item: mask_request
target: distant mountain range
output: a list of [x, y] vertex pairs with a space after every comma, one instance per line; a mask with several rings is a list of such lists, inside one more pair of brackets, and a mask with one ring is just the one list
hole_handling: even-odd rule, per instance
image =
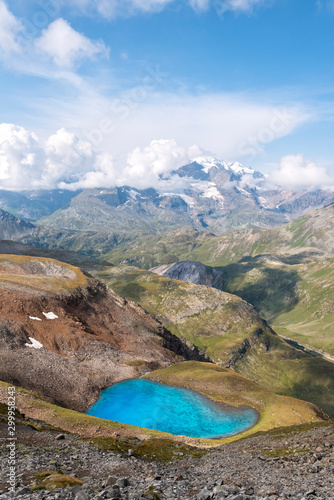
[[125, 186], [108, 189], [89, 189], [74, 192], [61, 190], [12, 192], [0, 190], [0, 208], [31, 222], [38, 221], [39, 225], [48, 226], [77, 231], [121, 232], [125, 233], [140, 232], [157, 233], [186, 226], [220, 235], [231, 229], [268, 228], [279, 226], [308, 212], [334, 202], [334, 193], [324, 190], [302, 191], [296, 192], [270, 185], [266, 177], [258, 171], [243, 167], [240, 163], [222, 162], [210, 157], [200, 157], [190, 164], [186, 165], [171, 173], [161, 181], [159, 188], [138, 189], [130, 186]]
[[47, 216], [51, 214], [55, 211], [67, 205], [73, 197], [77, 195], [81, 191], [67, 191], [55, 189], [56, 190], [34, 190], [17, 192], [2, 190], [0, 188], [0, 208], [11, 213], [19, 218], [23, 218], [31, 222], [33, 222], [44, 216]]

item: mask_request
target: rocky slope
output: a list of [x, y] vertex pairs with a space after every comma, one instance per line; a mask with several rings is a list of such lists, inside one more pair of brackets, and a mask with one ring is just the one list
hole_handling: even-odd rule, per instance
[[31, 233], [34, 229], [34, 225], [22, 219], [16, 217], [9, 213], [5, 211], [0, 209], [0, 239], [8, 240], [16, 238], [21, 236], [27, 233]]
[[[144, 459], [135, 452], [135, 456], [128, 456], [126, 450], [135, 445], [128, 442], [118, 441], [118, 451], [100, 441], [100, 446], [80, 439], [78, 435], [66, 434], [63, 440], [57, 440], [58, 431], [52, 429], [36, 431], [29, 425], [17, 425], [17, 498], [24, 500], [60, 499], [69, 500], [89, 500], [96, 497], [126, 500], [146, 500], [159, 498], [163, 500], [189, 499], [198, 500], [218, 499], [239, 500], [285, 500], [289, 498], [303, 500], [332, 500], [334, 484], [334, 429], [332, 423], [322, 427], [285, 429], [225, 445], [221, 448], [209, 451], [201, 457], [199, 451], [195, 449], [192, 455], [188, 448], [177, 445], [164, 452], [168, 460], [159, 461], [146, 451], [151, 460]], [[7, 490], [7, 471], [5, 466], [0, 473], [0, 492]], [[6, 448], [2, 447], [0, 451], [1, 462], [5, 464], [8, 456]], [[5, 437], [6, 423], [0, 423], [0, 435]], [[40, 490], [30, 491], [31, 486], [43, 483]], [[59, 487], [57, 491], [45, 490], [53, 484]], [[2, 499], [10, 499], [4, 492]], [[50, 480], [42, 483], [43, 477]], [[124, 454], [118, 453], [123, 448]], [[30, 421], [31, 425], [39, 423]]]
[[198, 261], [181, 261], [183, 262], [178, 262], [171, 265], [165, 265], [150, 269], [150, 271], [167, 277], [172, 279], [184, 281], [189, 281], [195, 284], [204, 285], [219, 289], [224, 289], [224, 273], [217, 269], [205, 265]]
[[100, 390], [118, 380], [133, 377], [155, 368], [167, 366], [183, 359], [208, 359], [189, 343], [183, 342], [168, 331], [139, 306], [120, 297], [98, 281], [84, 275], [78, 268], [49, 259], [2, 255], [0, 259], [0, 322], [1, 356], [0, 379], [22, 386], [65, 406], [84, 411], [98, 396]]

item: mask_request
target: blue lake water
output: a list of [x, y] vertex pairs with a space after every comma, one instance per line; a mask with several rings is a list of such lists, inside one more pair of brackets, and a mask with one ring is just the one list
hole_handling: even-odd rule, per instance
[[237, 408], [226, 405], [221, 406], [196, 392], [143, 379], [134, 379], [118, 383], [102, 391], [100, 399], [88, 410], [87, 414], [118, 422], [161, 431], [173, 434], [199, 438], [210, 438], [232, 436], [254, 426], [258, 419], [258, 412], [248, 407]]

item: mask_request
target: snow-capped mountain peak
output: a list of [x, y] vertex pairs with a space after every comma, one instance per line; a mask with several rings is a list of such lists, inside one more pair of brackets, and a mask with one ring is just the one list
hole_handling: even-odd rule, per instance
[[241, 163], [237, 162], [229, 162], [217, 160], [216, 158], [207, 156], [201, 156], [194, 159], [194, 163], [195, 162], [203, 167], [202, 170], [207, 174], [212, 168], [216, 168], [222, 170], [222, 169], [233, 172], [238, 175], [253, 174], [254, 170], [250, 168], [244, 167]]
[[208, 173], [210, 169], [214, 167], [219, 168], [225, 168], [224, 162], [219, 161], [213, 157], [205, 156], [202, 156], [195, 158], [194, 161], [195, 162], [203, 167], [202, 170], [206, 173]]
[[241, 163], [237, 162], [233, 162], [235, 163], [230, 163], [229, 165], [230, 171], [231, 169], [234, 173], [243, 175], [246, 174], [253, 174], [254, 172], [254, 170], [250, 168], [244, 167]]

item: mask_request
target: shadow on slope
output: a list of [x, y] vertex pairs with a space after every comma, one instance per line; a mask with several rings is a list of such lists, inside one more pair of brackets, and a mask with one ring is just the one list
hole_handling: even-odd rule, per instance
[[297, 285], [299, 278], [297, 271], [286, 267], [282, 261], [269, 255], [261, 255], [254, 257], [245, 257], [237, 263], [218, 268], [225, 274], [225, 291], [235, 294], [255, 306], [258, 311], [268, 320], [272, 321], [276, 317], [281, 314], [291, 311], [298, 303]]
[[234, 368], [237, 372], [257, 383], [261, 386], [278, 394], [293, 397], [307, 401], [311, 401], [333, 418], [334, 414], [333, 384], [334, 376], [334, 364], [322, 358], [295, 349], [276, 336], [269, 336], [265, 334], [261, 343], [254, 343], [235, 361]]
[[279, 257], [282, 262], [287, 265], [294, 265], [311, 263], [319, 259], [319, 254], [318, 252], [308, 251], [302, 251], [304, 252], [297, 253], [293, 255], [281, 256]]

